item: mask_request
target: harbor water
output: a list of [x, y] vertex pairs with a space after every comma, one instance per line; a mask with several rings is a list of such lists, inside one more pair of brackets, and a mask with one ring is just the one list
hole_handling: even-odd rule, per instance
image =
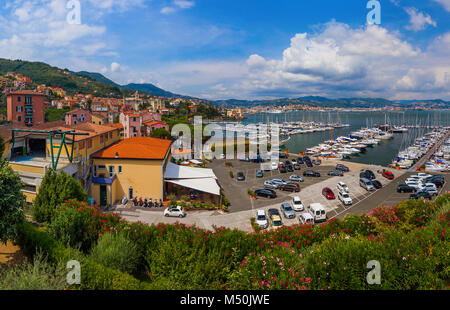
[[244, 124], [257, 123], [277, 123], [279, 124], [304, 121], [305, 122], [336, 123], [349, 124], [350, 126], [325, 131], [297, 134], [291, 136], [284, 146], [291, 153], [297, 153], [302, 152], [327, 140], [335, 139], [340, 136], [347, 136], [351, 133], [365, 127], [370, 127], [387, 124], [394, 126], [421, 126], [418, 128], [409, 128], [408, 132], [400, 133], [394, 133], [394, 138], [387, 140], [383, 140], [377, 145], [366, 149], [366, 151], [352, 156], [346, 160], [362, 163], [381, 165], [385, 166], [391, 163], [399, 151], [407, 147], [417, 138], [432, 130], [431, 126], [450, 126], [450, 111], [446, 110], [437, 110], [435, 111], [379, 111], [361, 112], [347, 111], [343, 112], [313, 111], [292, 111], [280, 113], [269, 113], [253, 114], [247, 115], [247, 119], [243, 121]]

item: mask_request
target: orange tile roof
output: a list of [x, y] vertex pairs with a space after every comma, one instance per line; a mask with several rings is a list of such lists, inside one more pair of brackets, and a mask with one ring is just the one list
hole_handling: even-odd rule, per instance
[[36, 92], [32, 90], [18, 90], [10, 92], [7, 94], [18, 95], [35, 95], [44, 96], [44, 94], [37, 92]]
[[122, 129], [124, 128], [122, 124], [120, 123], [108, 123], [106, 124], [105, 125], [105, 126], [109, 126], [110, 127]]
[[122, 140], [92, 155], [93, 158], [104, 158], [115, 159], [117, 154], [119, 159], [164, 159], [169, 149], [172, 142], [169, 140], [159, 139], [147, 137], [134, 137]]

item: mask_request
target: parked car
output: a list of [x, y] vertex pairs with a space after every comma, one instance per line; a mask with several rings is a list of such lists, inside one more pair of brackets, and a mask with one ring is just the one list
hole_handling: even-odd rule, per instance
[[326, 197], [328, 200], [332, 200], [335, 199], [335, 196], [333, 192], [330, 188], [326, 187], [322, 190], [322, 195]]
[[339, 192], [338, 195], [338, 199], [345, 205], [350, 205], [352, 204], [352, 200], [349, 195], [348, 193], [344, 192]]
[[270, 189], [257, 189], [259, 190], [255, 190], [255, 194], [258, 196], [269, 198], [276, 198], [277, 196], [275, 191]]
[[292, 165], [291, 161], [287, 160], [285, 162], [286, 167], [287, 166]]
[[375, 189], [375, 188], [370, 180], [366, 178], [360, 178], [360, 186], [367, 190], [368, 191], [374, 191]]
[[271, 180], [271, 181], [276, 184], [279, 185], [285, 184], [289, 183], [289, 182], [282, 179], [276, 178], [274, 179]]
[[283, 225], [282, 221], [280, 216], [276, 215], [271, 218], [272, 224], [272, 228], [275, 229], [281, 228]]
[[172, 206], [167, 208], [164, 211], [164, 216], [169, 217], [179, 217], [181, 218], [186, 216], [186, 214], [182, 206]]
[[311, 203], [307, 208], [308, 211], [313, 218], [315, 223], [323, 222], [327, 220], [327, 214], [325, 208], [319, 203]]
[[274, 208], [270, 208], [268, 211], [268, 214], [271, 219], [275, 216], [280, 216], [280, 214], [278, 210], [279, 209]]
[[393, 180], [394, 178], [394, 174], [392, 172], [388, 171], [387, 172], [386, 170], [382, 172], [382, 176], [390, 180]]
[[304, 214], [300, 214], [298, 217], [300, 224], [314, 224], [314, 219], [310, 213], [302, 213]]
[[417, 190], [415, 188], [410, 186], [406, 184], [400, 184], [399, 186], [398, 184], [397, 191], [399, 193], [413, 193]]
[[257, 170], [256, 173], [256, 177], [258, 178], [262, 178], [263, 176], [263, 171], [261, 170]]
[[304, 181], [303, 177], [300, 176], [296, 174], [292, 174], [289, 178], [290, 181], [303, 182], [304, 182]]
[[303, 172], [303, 176], [312, 177], [320, 177], [320, 173], [318, 172], [316, 172], [311, 170], [307, 170]]
[[444, 177], [440, 175], [434, 175], [436, 176], [432, 176], [425, 179], [424, 180], [425, 183], [432, 183], [436, 185], [436, 187], [440, 188], [441, 187], [444, 185], [445, 181]]
[[278, 168], [285, 167], [285, 164], [283, 162], [279, 162], [278, 164]]
[[268, 222], [266, 214], [264, 210], [257, 210], [256, 213], [256, 223], [259, 225], [260, 229], [264, 229], [268, 228]]
[[293, 165], [295, 171], [296, 170], [301, 170], [301, 169], [300, 165], [296, 163], [296, 164]]
[[376, 178], [375, 174], [370, 170], [365, 170], [360, 173], [360, 178], [365, 178], [371, 180]]
[[405, 180], [405, 184], [418, 190], [420, 185], [422, 185], [422, 183], [420, 181], [416, 179], [411, 179], [409, 178]]
[[284, 201], [281, 205], [281, 212], [283, 213], [284, 217], [289, 219], [294, 218], [295, 218], [295, 212], [290, 204], [291, 203], [285, 202]]
[[304, 162], [302, 157], [298, 157], [297, 159], [297, 163], [299, 164], [303, 164]]
[[436, 185], [432, 183], [428, 183], [420, 185], [419, 186], [419, 191], [425, 191], [431, 194], [432, 195], [438, 195], [438, 191]]
[[264, 187], [267, 189], [278, 189], [278, 187], [279, 185], [270, 180], [266, 180], [264, 183]]
[[311, 161], [305, 161], [306, 166], [310, 168], [313, 167], [313, 163], [312, 165]]
[[245, 180], [245, 176], [243, 172], [238, 172], [237, 176], [237, 180], [239, 181], [243, 181]]
[[250, 158], [249, 157], [245, 157], [239, 160], [245, 162], [250, 162]]
[[417, 199], [415, 200], [422, 198], [431, 200], [432, 199], [432, 195], [429, 192], [425, 191], [419, 191], [415, 193], [410, 195], [410, 199]]
[[298, 184], [294, 183], [287, 183], [289, 184], [284, 184], [279, 186], [279, 190], [280, 189], [284, 191], [299, 192], [300, 190], [300, 186]]
[[381, 182], [380, 182], [377, 180], [371, 180], [372, 184], [375, 188], [375, 189], [379, 189], [383, 187], [382, 186]]
[[314, 165], [320, 165], [321, 163], [322, 162], [318, 159], [313, 159], [312, 162]]
[[280, 167], [279, 170], [280, 173], [286, 173], [287, 171], [285, 167]]
[[293, 172], [294, 170], [292, 165], [287, 165], [287, 167], [286, 167], [288, 172]]
[[288, 158], [288, 155], [285, 153], [280, 153], [279, 156], [279, 158], [284, 158], [282, 159], [287, 158]]
[[337, 187], [339, 192], [348, 193], [349, 193], [349, 189], [347, 185], [343, 182], [341, 181], [337, 183]]
[[427, 178], [432, 177], [432, 175], [424, 173], [420, 172], [422, 173], [418, 173], [417, 175], [411, 176], [409, 177], [416, 177], [420, 179], [421, 181], [426, 179]]
[[278, 169], [278, 163], [274, 162], [272, 162], [271, 165], [271, 170], [275, 170]]
[[333, 171], [329, 171], [328, 174], [330, 176], [344, 176], [344, 173], [340, 170], [331, 170]]
[[348, 172], [351, 170], [348, 167], [342, 164], [337, 164], [335, 169], [338, 170], [340, 170], [344, 172]]
[[304, 210], [304, 206], [303, 206], [302, 202], [298, 196], [294, 196], [292, 199], [293, 210], [294, 209], [296, 211], [302, 211]]

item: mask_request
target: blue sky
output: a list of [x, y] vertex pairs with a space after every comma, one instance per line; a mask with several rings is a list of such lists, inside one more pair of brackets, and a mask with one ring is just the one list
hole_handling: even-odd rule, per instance
[[151, 83], [174, 92], [210, 99], [238, 98], [243, 99], [289, 97], [308, 95], [319, 95], [331, 97], [383, 97], [393, 99], [412, 99], [441, 98], [450, 100], [450, 0], [381, 0], [381, 25], [367, 25], [366, 16], [370, 10], [366, 8], [367, 0], [332, 1], [328, 0], [305, 1], [301, 0], [240, 0], [80, 0], [81, 25], [71, 25], [66, 21], [68, 0], [6, 0], [0, 12], [0, 57], [41, 61], [76, 71], [83, 70], [99, 72], [119, 83]]

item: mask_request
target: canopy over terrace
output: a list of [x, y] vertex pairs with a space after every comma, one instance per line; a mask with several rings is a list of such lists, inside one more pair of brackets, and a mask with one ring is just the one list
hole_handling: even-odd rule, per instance
[[217, 182], [217, 178], [214, 173], [212, 169], [200, 168], [195, 168], [177, 165], [169, 162], [166, 167], [164, 178], [166, 182], [176, 184], [185, 187], [197, 190], [203, 192], [208, 193], [219, 196], [220, 194], [220, 188]]

